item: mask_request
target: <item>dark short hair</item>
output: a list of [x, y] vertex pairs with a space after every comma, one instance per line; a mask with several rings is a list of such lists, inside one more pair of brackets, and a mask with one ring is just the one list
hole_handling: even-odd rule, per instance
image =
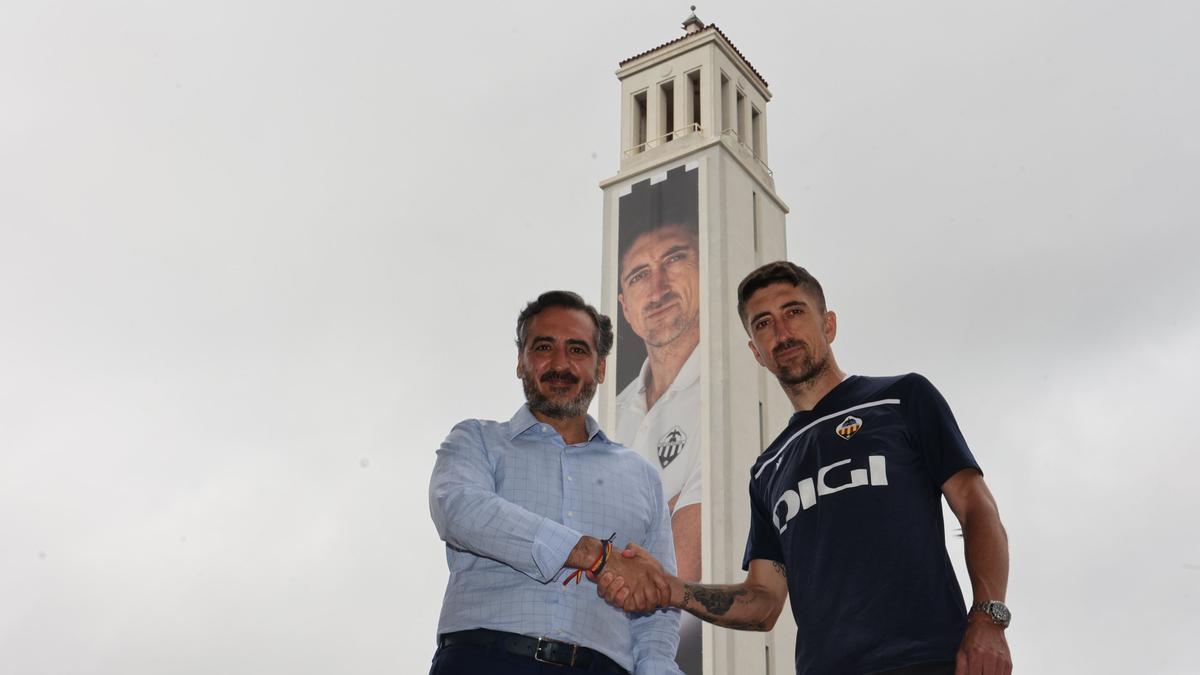
[[614, 339], [612, 324], [610, 318], [602, 314], [592, 306], [586, 303], [581, 296], [573, 292], [560, 290], [554, 290], [543, 293], [528, 303], [518, 316], [516, 331], [516, 345], [519, 351], [523, 350], [528, 334], [529, 326], [536, 315], [549, 308], [556, 307], [578, 310], [588, 314], [596, 326], [594, 345], [599, 358], [604, 359], [610, 352]]
[[619, 273], [623, 268], [624, 256], [640, 237], [667, 226], [675, 225], [683, 227], [686, 232], [698, 240], [698, 169], [688, 170], [684, 165], [667, 171], [665, 179], [656, 182], [646, 179], [633, 184], [630, 193], [619, 199], [618, 262]]
[[749, 273], [739, 284], [737, 293], [738, 303], [737, 309], [743, 325], [747, 323], [746, 305], [754, 293], [770, 285], [777, 283], [786, 283], [807, 291], [815, 297], [820, 312], [824, 313], [826, 309], [825, 297], [821, 285], [807, 270], [786, 260], [780, 260], [763, 265]]

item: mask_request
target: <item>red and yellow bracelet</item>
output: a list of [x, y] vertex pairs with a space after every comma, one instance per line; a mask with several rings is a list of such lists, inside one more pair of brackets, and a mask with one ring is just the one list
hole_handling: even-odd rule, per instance
[[578, 584], [583, 578], [585, 571], [594, 576], [600, 573], [605, 567], [616, 535], [615, 531], [608, 539], [602, 541], [602, 550], [595, 562], [586, 569], [581, 568], [574, 571], [564, 580], [563, 585], [567, 585], [573, 580]]

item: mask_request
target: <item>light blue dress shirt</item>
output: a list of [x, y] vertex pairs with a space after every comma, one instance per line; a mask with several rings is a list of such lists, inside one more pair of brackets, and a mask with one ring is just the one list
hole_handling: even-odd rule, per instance
[[589, 441], [568, 446], [553, 427], [540, 423], [524, 405], [506, 422], [468, 419], [455, 426], [438, 450], [429, 493], [431, 515], [446, 548], [450, 574], [437, 633], [486, 628], [574, 643], [600, 651], [636, 675], [676, 674], [679, 610], [660, 610], [644, 615], [628, 614], [605, 603], [590, 580], [564, 586], [562, 582], [573, 569], [562, 567], [582, 534], [604, 539], [616, 531], [615, 551], [633, 541], [647, 550], [671, 573], [676, 572], [670, 520], [657, 471], [634, 451], [610, 441], [589, 415], [586, 422]]

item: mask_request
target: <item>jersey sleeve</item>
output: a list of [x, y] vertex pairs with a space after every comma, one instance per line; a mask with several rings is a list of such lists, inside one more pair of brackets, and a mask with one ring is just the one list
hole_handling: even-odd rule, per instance
[[979, 465], [970, 450], [951, 410], [945, 399], [929, 380], [920, 375], [911, 374], [912, 386], [907, 412], [915, 435], [915, 442], [935, 484], [939, 488], [948, 479], [962, 469], [973, 469], [981, 472]]
[[702, 499], [702, 475], [701, 462], [697, 459], [688, 477], [685, 481], [680, 491], [674, 507], [673, 511], [677, 511], [681, 508], [693, 504], [700, 504]]
[[743, 569], [748, 570], [751, 561], [757, 559], [773, 560], [781, 563], [784, 561], [782, 548], [773, 521], [770, 507], [766, 505], [758, 491], [752, 474], [750, 485], [751, 521], [743, 562]]

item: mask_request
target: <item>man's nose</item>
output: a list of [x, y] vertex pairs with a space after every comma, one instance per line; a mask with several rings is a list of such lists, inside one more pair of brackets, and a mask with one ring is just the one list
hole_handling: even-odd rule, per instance
[[652, 268], [650, 280], [655, 299], [657, 299], [666, 294], [670, 289], [668, 277], [665, 270], [661, 268]]
[[568, 364], [566, 349], [554, 349], [550, 356], [549, 364], [552, 370], [563, 370]]
[[775, 332], [775, 344], [777, 345], [794, 339], [795, 335], [788, 321], [777, 321], [774, 322]]

